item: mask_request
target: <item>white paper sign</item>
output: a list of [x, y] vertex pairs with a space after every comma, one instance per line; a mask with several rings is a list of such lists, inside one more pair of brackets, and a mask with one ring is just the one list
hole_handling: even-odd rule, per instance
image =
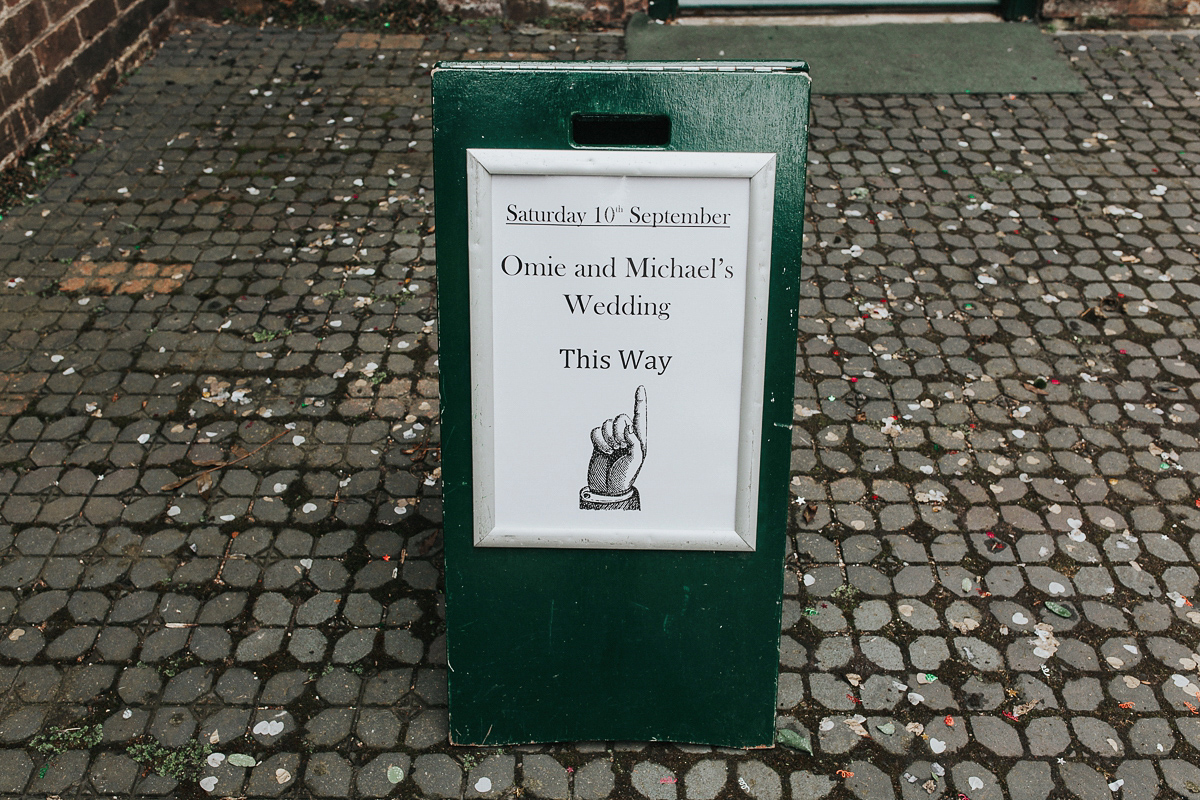
[[476, 543], [485, 546], [613, 547], [746, 550], [754, 547], [774, 156], [749, 154], [473, 150], [469, 151], [473, 400]]

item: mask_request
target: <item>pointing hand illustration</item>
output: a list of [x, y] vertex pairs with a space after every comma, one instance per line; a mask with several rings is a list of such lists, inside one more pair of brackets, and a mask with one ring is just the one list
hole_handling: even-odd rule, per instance
[[640, 510], [640, 501], [634, 483], [642, 467], [647, 449], [647, 397], [644, 385], [636, 389], [633, 417], [622, 414], [606, 421], [591, 431], [593, 452], [588, 469], [588, 486], [581, 491], [580, 508], [588, 509]]

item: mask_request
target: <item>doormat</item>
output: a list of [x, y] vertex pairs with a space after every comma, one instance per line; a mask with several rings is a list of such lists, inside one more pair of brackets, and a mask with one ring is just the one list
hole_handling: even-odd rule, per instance
[[929, 23], [823, 27], [791, 26], [700, 26], [661, 24], [640, 13], [633, 16], [626, 29], [626, 58], [637, 61], [696, 60], [800, 59], [808, 62], [816, 94], [1080, 93], [1084, 90], [1081, 80], [1054, 46], [1052, 39], [1032, 23]]

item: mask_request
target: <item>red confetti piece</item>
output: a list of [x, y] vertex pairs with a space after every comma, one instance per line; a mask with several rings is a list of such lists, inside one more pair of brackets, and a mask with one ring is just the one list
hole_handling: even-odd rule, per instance
[[1135, 703], [1131, 702], [1123, 702], [1118, 704], [1120, 708], [1125, 709], [1130, 709], [1134, 708]]
[[854, 777], [854, 772], [842, 769], [838, 769], [836, 774], [840, 777], [845, 778], [850, 778]]
[[954, 718], [948, 714], [944, 719], [944, 724], [948, 727], [953, 727], [955, 723]]

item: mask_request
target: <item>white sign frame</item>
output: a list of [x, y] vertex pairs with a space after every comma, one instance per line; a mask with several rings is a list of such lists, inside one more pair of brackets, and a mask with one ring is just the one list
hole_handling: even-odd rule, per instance
[[[638, 151], [495, 149], [472, 148], [467, 150], [471, 394], [474, 544], [483, 547], [525, 547], [752, 551], [756, 549], [768, 305], [770, 286], [776, 155], [769, 153], [731, 153]], [[687, 532], [637, 529], [610, 531], [504, 529], [496, 526], [492, 314], [492, 179], [494, 175], [738, 178], [749, 179], [748, 242], [736, 497], [733, 529]]]

